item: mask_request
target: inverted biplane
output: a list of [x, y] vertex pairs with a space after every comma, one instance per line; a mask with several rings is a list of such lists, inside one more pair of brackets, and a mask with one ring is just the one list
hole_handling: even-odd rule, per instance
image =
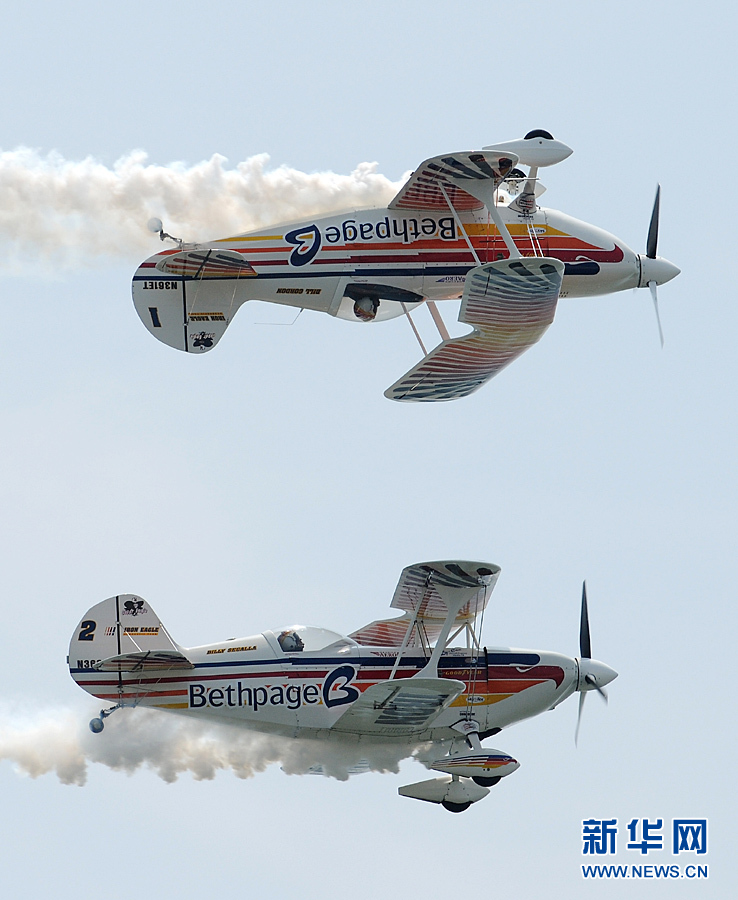
[[[482, 746], [482, 741], [514, 723], [553, 708], [575, 692], [580, 693], [578, 726], [586, 693], [594, 689], [604, 696], [604, 687], [618, 675], [611, 667], [592, 659], [586, 593], [582, 594], [579, 658], [570, 658], [557, 653], [481, 646], [478, 623], [501, 571], [497, 565], [457, 560], [414, 564], [403, 570], [391, 604], [402, 615], [373, 622], [346, 636], [318, 627], [297, 626], [191, 648], [177, 645], [147, 602], [131, 594], [112, 597], [90, 608], [76, 628], [70, 643], [68, 662], [73, 680], [89, 694], [115, 704], [89, 723], [93, 733], [102, 732], [105, 718], [121, 707], [149, 707], [287, 737], [393, 747], [397, 760], [413, 754], [441, 776], [400, 788], [401, 795], [436, 803], [459, 813], [487, 795], [490, 787], [519, 768], [519, 763], [505, 752]], [[456, 638], [464, 638], [462, 646], [451, 646]]]
[[[203, 243], [186, 243], [165, 233], [160, 219], [151, 219], [149, 228], [177, 244], [143, 261], [132, 279], [134, 307], [150, 333], [169, 346], [191, 353], [207, 352], [217, 344], [240, 307], [251, 299], [324, 312], [354, 322], [378, 322], [406, 314], [423, 351], [423, 358], [384, 393], [390, 399], [408, 401], [450, 400], [469, 395], [537, 341], [552, 323], [559, 297], [584, 297], [649, 286], [658, 316], [657, 287], [675, 277], [680, 269], [657, 255], [659, 195], [657, 191], [644, 255], [635, 252], [608, 232], [536, 203], [543, 190], [537, 170], [563, 161], [573, 151], [543, 130], [534, 130], [521, 139], [485, 147], [482, 151], [454, 152], [423, 161], [386, 209], [368, 209], [270, 228]], [[428, 354], [410, 313], [426, 302], [442, 342]], [[473, 327], [470, 333], [451, 339], [435, 301], [462, 298], [458, 320]]]

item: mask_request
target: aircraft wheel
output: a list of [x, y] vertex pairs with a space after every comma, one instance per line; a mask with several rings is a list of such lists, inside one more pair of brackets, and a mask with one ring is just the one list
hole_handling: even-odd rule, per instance
[[90, 721], [89, 726], [90, 730], [95, 734], [98, 734], [103, 731], [104, 727], [104, 723], [102, 718], [94, 718]]
[[442, 800], [441, 804], [444, 808], [450, 812], [455, 813], [460, 813], [468, 809], [471, 805], [471, 801], [460, 803], [456, 803], [446, 800]]
[[473, 776], [472, 780], [477, 784], [484, 787], [490, 787], [496, 785], [501, 780], [502, 776], [493, 776], [489, 777], [481, 776]]

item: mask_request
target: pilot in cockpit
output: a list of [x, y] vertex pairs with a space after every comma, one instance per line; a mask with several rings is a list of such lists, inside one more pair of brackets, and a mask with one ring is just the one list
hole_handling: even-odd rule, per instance
[[288, 629], [279, 634], [278, 639], [280, 646], [285, 653], [294, 652], [298, 652], [304, 650], [304, 642], [295, 629]]

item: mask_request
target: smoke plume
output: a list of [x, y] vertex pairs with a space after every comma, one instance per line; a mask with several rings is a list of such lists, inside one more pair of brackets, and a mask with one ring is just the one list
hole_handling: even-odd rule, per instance
[[54, 153], [43, 156], [29, 148], [0, 152], [0, 268], [19, 270], [26, 264], [54, 268], [96, 264], [116, 258], [136, 260], [157, 251], [161, 245], [145, 226], [153, 215], [162, 219], [167, 232], [190, 242], [224, 237], [285, 221], [297, 221], [347, 209], [385, 205], [402, 186], [377, 173], [377, 163], [361, 162], [348, 176], [327, 172], [309, 174], [284, 165], [269, 170], [269, 155], [260, 153], [228, 169], [226, 158], [218, 154], [193, 166], [177, 163], [164, 166], [150, 164], [144, 151], [135, 151], [117, 161], [111, 168], [91, 158], [71, 162]]
[[0, 759], [12, 762], [19, 771], [34, 778], [54, 771], [62, 783], [82, 786], [86, 783], [89, 764], [99, 764], [130, 774], [143, 767], [151, 769], [167, 783], [175, 782], [181, 773], [190, 773], [197, 780], [213, 779], [219, 770], [231, 770], [238, 778], [248, 778], [278, 763], [287, 774], [304, 774], [313, 770], [345, 781], [354, 769], [397, 772], [400, 760], [414, 754], [415, 749], [407, 745], [371, 744], [349, 738], [321, 741], [258, 734], [236, 726], [211, 725], [146, 709], [123, 709], [107, 719], [103, 733], [94, 736], [87, 727], [87, 718], [72, 712], [39, 713], [32, 717], [21, 718], [15, 714], [0, 714]]

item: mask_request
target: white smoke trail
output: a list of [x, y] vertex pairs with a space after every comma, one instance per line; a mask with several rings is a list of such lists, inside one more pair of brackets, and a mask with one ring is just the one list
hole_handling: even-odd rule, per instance
[[235, 726], [212, 725], [144, 709], [124, 709], [107, 719], [103, 733], [94, 736], [87, 728], [87, 718], [71, 712], [40, 713], [22, 718], [15, 713], [0, 715], [0, 759], [12, 762], [19, 771], [34, 778], [54, 771], [63, 784], [85, 785], [90, 764], [96, 763], [131, 774], [141, 767], [148, 767], [167, 783], [175, 782], [180, 774], [188, 772], [197, 780], [213, 779], [219, 770], [231, 770], [238, 778], [248, 778], [278, 762], [287, 774], [304, 774], [318, 767], [327, 775], [345, 781], [351, 769], [362, 763], [366, 769], [383, 772], [397, 772], [400, 760], [414, 754], [415, 748], [407, 746], [367, 744], [362, 741], [348, 739], [319, 741], [258, 734]]
[[97, 264], [113, 258], [133, 258], [155, 253], [161, 244], [145, 227], [152, 215], [163, 219], [167, 232], [191, 241], [215, 239], [285, 221], [296, 221], [347, 209], [385, 205], [402, 186], [377, 173], [377, 163], [361, 162], [348, 176], [328, 172], [309, 174], [283, 165], [270, 170], [268, 154], [255, 155], [229, 169], [226, 158], [218, 154], [192, 166], [176, 163], [165, 166], [149, 164], [144, 151], [135, 151], [117, 161], [111, 168], [91, 158], [70, 162], [54, 152], [44, 156], [29, 148], [0, 152], [0, 268], [18, 270], [26, 264], [54, 268]]

